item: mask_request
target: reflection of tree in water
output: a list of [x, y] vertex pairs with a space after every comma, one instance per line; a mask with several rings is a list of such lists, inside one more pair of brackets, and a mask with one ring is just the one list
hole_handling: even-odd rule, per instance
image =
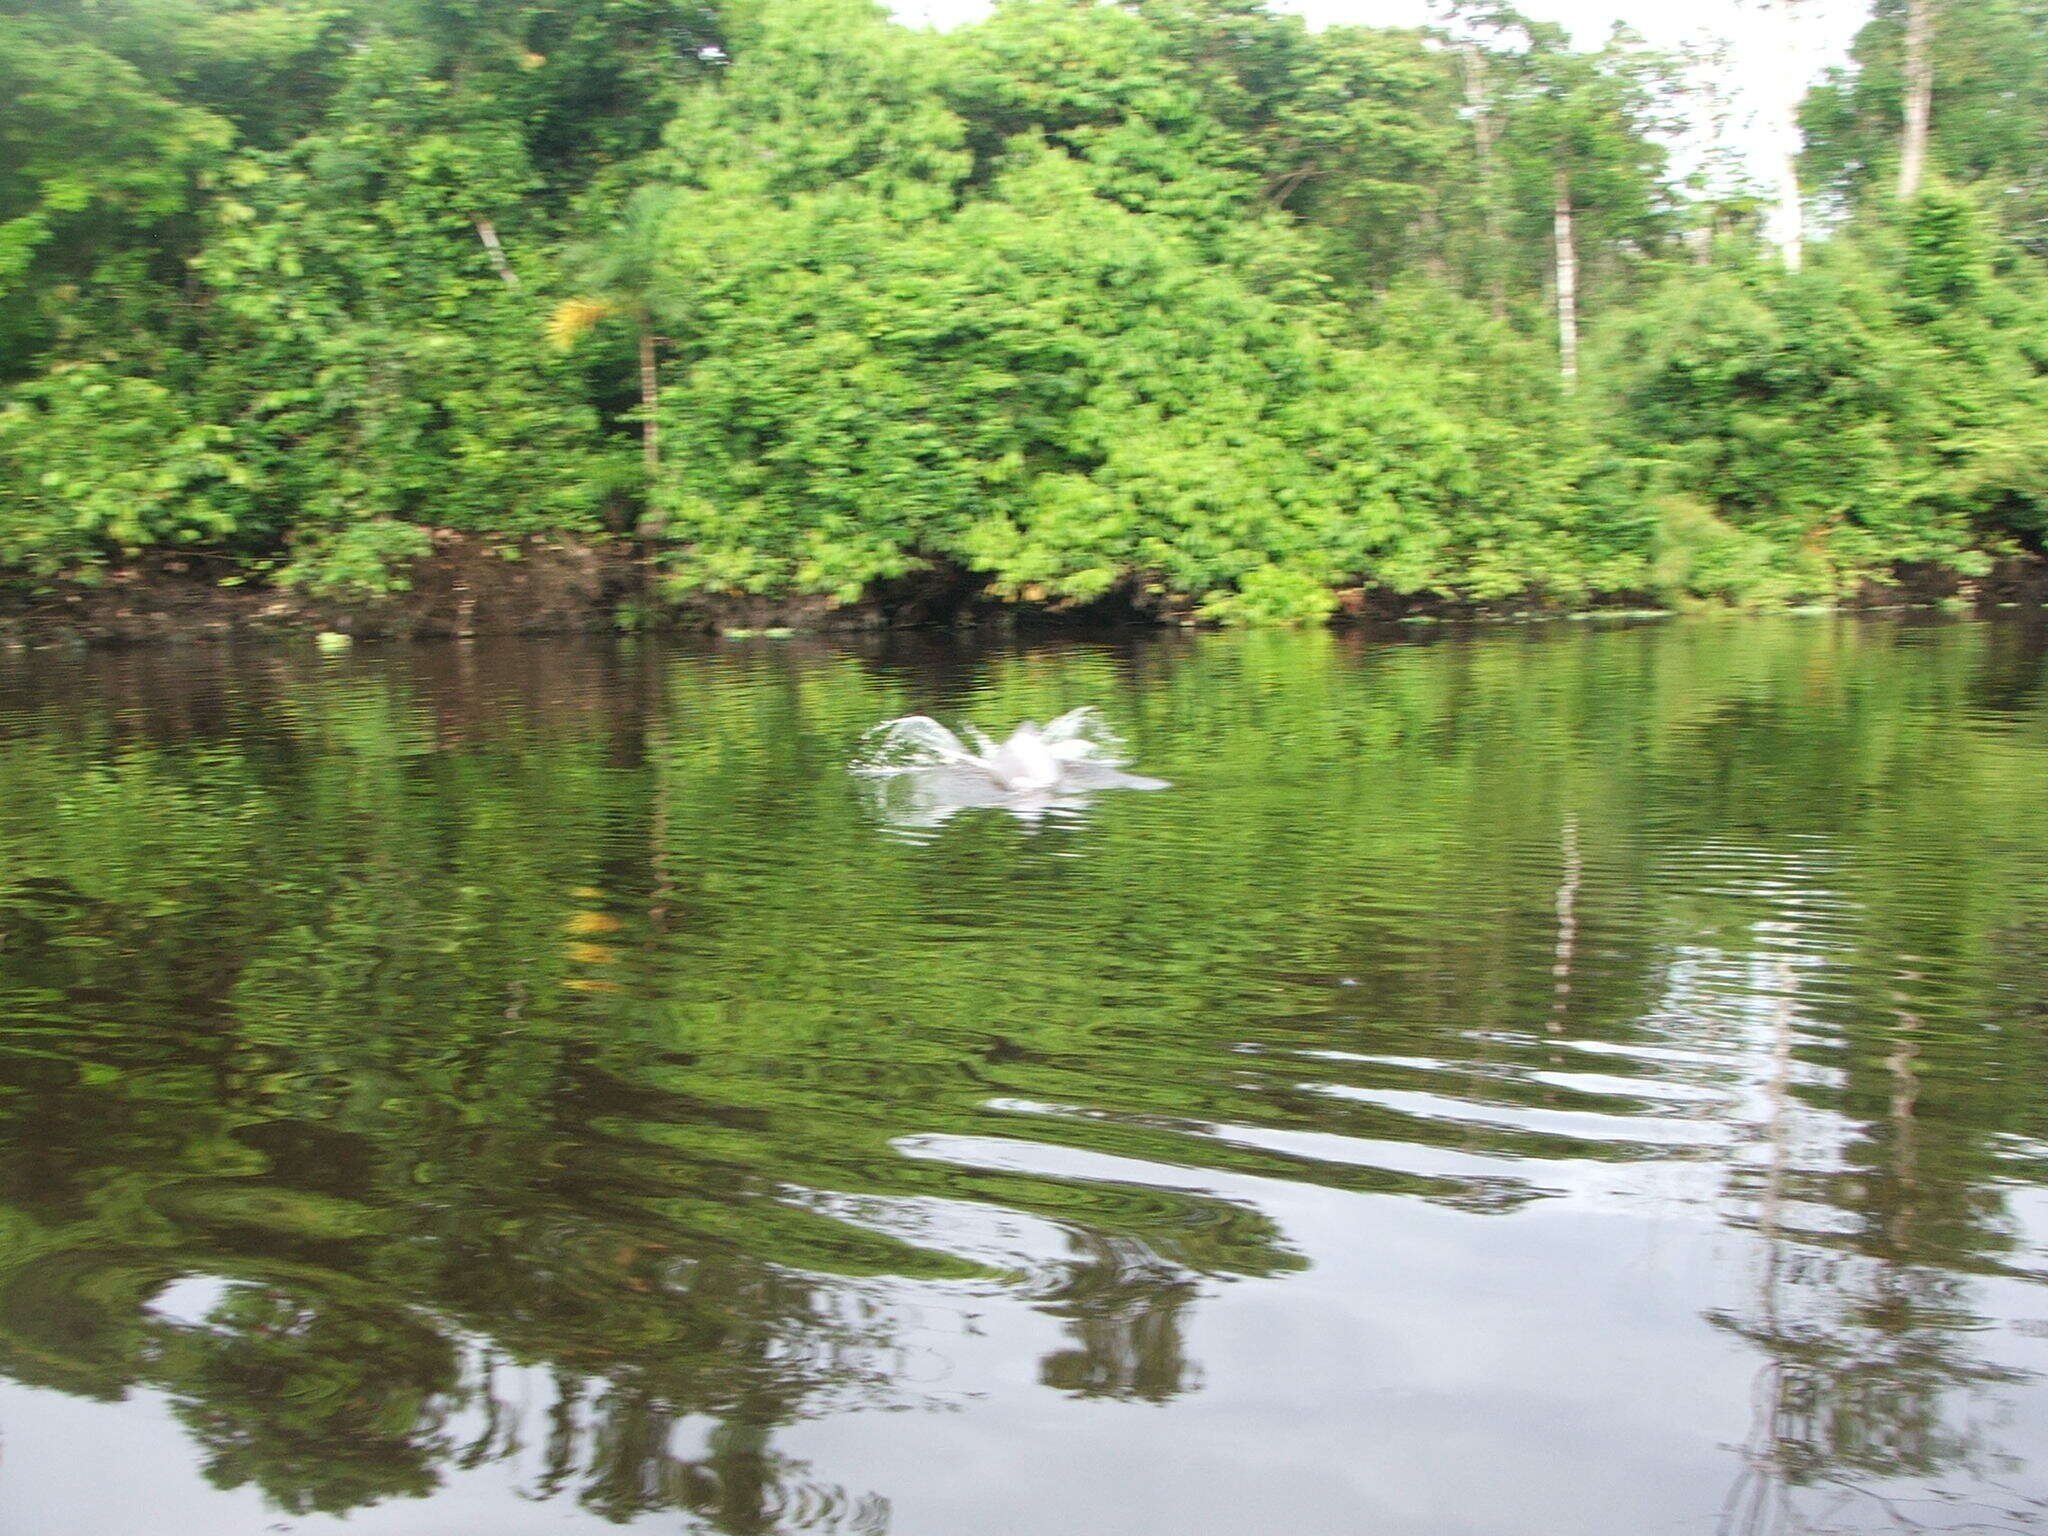
[[1073, 1346], [1049, 1355], [1042, 1364], [1041, 1378], [1046, 1385], [1081, 1396], [1163, 1402], [1195, 1386], [1194, 1369], [1186, 1355], [1183, 1333], [1185, 1313], [1199, 1294], [1194, 1277], [1160, 1259], [1139, 1242], [1109, 1234], [1091, 1233], [1077, 1239], [1088, 1260], [1053, 1300], [1055, 1313], [1066, 1318]]
[[[866, 1297], [864, 1276], [940, 1279], [981, 1273], [976, 1266], [806, 1209], [789, 1176], [808, 1172], [805, 1126], [831, 1107], [798, 1091], [770, 1108], [733, 1101], [733, 1058], [708, 1075], [689, 1057], [594, 1049], [585, 1033], [530, 1016], [501, 1037], [471, 1032], [461, 1012], [450, 1030], [337, 1025], [304, 1009], [306, 992], [360, 995], [393, 1019], [411, 1012], [410, 988], [382, 1000], [352, 974], [347, 932], [334, 933], [285, 980], [267, 964], [222, 977], [223, 995], [169, 1009], [144, 975], [133, 1012], [117, 1002], [64, 1060], [0, 1051], [0, 1142], [22, 1154], [1, 1164], [0, 1362], [17, 1378], [110, 1397], [139, 1385], [165, 1391], [219, 1486], [257, 1485], [286, 1512], [342, 1512], [373, 1501], [431, 1493], [449, 1471], [536, 1452], [535, 1496], [571, 1496], [611, 1520], [674, 1508], [723, 1533], [884, 1530], [885, 1503], [820, 1481], [772, 1446], [780, 1427], [824, 1411], [916, 1401], [896, 1380], [902, 1310]], [[1070, 1391], [1161, 1399], [1185, 1386], [1178, 1316], [1192, 1293], [1188, 1270], [1150, 1255], [1145, 1231], [1192, 1232], [1255, 1267], [1270, 1262], [1272, 1232], [1247, 1211], [1194, 1216], [1200, 1198], [1083, 1190], [1021, 1175], [988, 1176], [989, 1199], [1045, 1207], [1077, 1246], [1042, 1305], [1070, 1321], [1079, 1345], [1046, 1367]], [[14, 972], [75, 1001], [86, 989], [52, 934], [90, 932], [120, 920], [72, 891], [34, 890], [37, 910], [64, 920], [12, 928]], [[218, 1275], [227, 1289], [198, 1321], [155, 1315], [152, 1297], [179, 1274]], [[831, 1138], [839, 1175], [858, 1184], [905, 1165], [884, 1143]], [[545, 1424], [496, 1393], [491, 1358], [553, 1382]], [[210, 1022], [228, 1002], [263, 1009], [252, 1028], [222, 1032]], [[176, 946], [130, 964], [191, 976], [190, 951]], [[779, 1068], [785, 1047], [771, 1039], [756, 1054]], [[1132, 1221], [1131, 1233], [1099, 1235], [1102, 1221]], [[876, 1163], [844, 1162], [852, 1145], [869, 1148]]]
[[450, 1450], [447, 1422], [459, 1402], [457, 1353], [448, 1338], [398, 1311], [327, 1304], [280, 1288], [233, 1286], [200, 1326], [164, 1326], [150, 1339], [138, 1374], [171, 1394], [177, 1413], [203, 1451], [205, 1476], [224, 1489], [255, 1483], [288, 1513], [343, 1512], [387, 1497], [424, 1495], [435, 1487]]
[[[818, 1483], [769, 1445], [774, 1431], [827, 1403], [900, 1401], [880, 1367], [889, 1324], [821, 1303], [825, 1284], [735, 1273], [729, 1262], [692, 1266], [708, 1297], [680, 1288], [633, 1298], [677, 1315], [670, 1356], [610, 1353], [603, 1317], [615, 1318], [624, 1337], [645, 1336], [617, 1295], [582, 1297], [593, 1314], [562, 1327], [481, 1314], [458, 1323], [415, 1308], [408, 1287], [316, 1272], [230, 1284], [201, 1319], [158, 1318], [146, 1308], [152, 1290], [114, 1253], [90, 1256], [112, 1268], [78, 1270], [78, 1255], [60, 1250], [0, 1271], [0, 1347], [10, 1371], [27, 1353], [47, 1360], [59, 1348], [86, 1351], [104, 1392], [142, 1385], [164, 1391], [201, 1452], [206, 1477], [225, 1489], [253, 1483], [288, 1513], [345, 1512], [368, 1502], [430, 1493], [449, 1471], [536, 1450], [543, 1459], [532, 1493], [573, 1495], [595, 1512], [620, 1520], [663, 1507], [691, 1511], [722, 1532], [873, 1529], [876, 1501]], [[37, 1272], [46, 1267], [103, 1292], [94, 1318], [69, 1317], [58, 1340], [18, 1309], [48, 1288]], [[498, 1362], [525, 1360], [551, 1381], [551, 1402], [541, 1422], [522, 1398], [500, 1396]], [[471, 1324], [504, 1323], [503, 1338], [483, 1347], [466, 1342]], [[699, 1451], [678, 1451], [690, 1423], [711, 1425]], [[526, 1274], [534, 1302], [546, 1307], [547, 1274]], [[586, 1362], [569, 1369], [549, 1362], [551, 1353]], [[530, 1386], [533, 1372], [515, 1367], [508, 1374]]]
[[[1752, 1388], [1752, 1420], [1740, 1474], [1723, 1507], [1720, 1529], [1728, 1536], [1863, 1529], [1872, 1517], [1902, 1529], [1995, 1530], [2048, 1513], [2048, 1504], [2019, 1493], [1999, 1504], [1926, 1493], [1945, 1477], [1967, 1472], [1978, 1487], [1996, 1488], [2021, 1467], [2017, 1459], [1988, 1448], [1954, 1407], [1955, 1395], [2022, 1383], [2028, 1376], [1983, 1359], [1972, 1346], [1983, 1319], [1973, 1310], [1970, 1274], [1996, 1239], [1938, 1255], [1954, 1269], [1927, 1264], [1913, 1222], [1924, 1199], [1918, 1168], [1919, 1016], [1894, 1005], [1891, 1039], [1882, 1057], [1885, 1114], [1860, 1128], [1847, 1169], [1830, 1174], [1802, 1170], [1794, 1076], [1797, 1004], [1794, 968], [1781, 961], [1775, 967], [1766, 1036], [1764, 1166], [1755, 1191], [1751, 1222], [1758, 1238], [1755, 1303], [1747, 1310], [1710, 1313], [1710, 1322], [1745, 1340], [1765, 1357]], [[1856, 1223], [1845, 1241], [1799, 1228], [1798, 1195], [1822, 1208], [1852, 1213]], [[1972, 1190], [1940, 1191], [1940, 1209], [1968, 1208]], [[1894, 1497], [1885, 1486], [1898, 1478], [1923, 1481], [1910, 1500]]]
[[[819, 1244], [833, 1241], [850, 1267], [946, 1273], [963, 1267], [870, 1243], [857, 1229], [799, 1231], [781, 1260], [688, 1228], [607, 1210], [632, 1183], [629, 1159], [604, 1176], [584, 1165], [572, 1191], [529, 1182], [392, 1231], [365, 1206], [304, 1189], [318, 1172], [274, 1155], [259, 1179], [103, 1183], [70, 1227], [37, 1227], [62, 1212], [31, 1197], [8, 1219], [41, 1242], [0, 1259], [0, 1361], [15, 1375], [112, 1396], [134, 1385], [164, 1390], [201, 1451], [206, 1476], [225, 1488], [254, 1483], [287, 1512], [331, 1511], [432, 1491], [446, 1471], [539, 1450], [535, 1496], [570, 1495], [608, 1519], [678, 1508], [733, 1536], [784, 1530], [882, 1530], [887, 1511], [874, 1497], [821, 1484], [771, 1445], [777, 1428], [823, 1411], [920, 1401], [896, 1379], [903, 1311], [863, 1281], [818, 1272]], [[1158, 1260], [1133, 1264], [1144, 1240], [1076, 1234], [1077, 1253], [1041, 1304], [1069, 1321], [1078, 1345], [1046, 1364], [1048, 1382], [1087, 1395], [1165, 1397], [1187, 1386], [1177, 1324], [1193, 1290], [1187, 1271]], [[160, 1121], [134, 1155], [145, 1164], [189, 1164], [229, 1138], [204, 1116]], [[157, 1317], [149, 1305], [163, 1278], [187, 1269], [232, 1281], [201, 1319]], [[543, 1426], [523, 1404], [500, 1397], [472, 1339], [527, 1381], [538, 1367], [552, 1384]], [[152, 1245], [106, 1242], [106, 1227], [139, 1209], [158, 1213]], [[720, 1182], [716, 1169], [674, 1172], [682, 1186]], [[734, 1191], [733, 1217], [747, 1198], [773, 1204], [751, 1186]]]
[[[612, 1379], [555, 1373], [544, 1413], [499, 1392], [502, 1374], [526, 1382], [525, 1373], [502, 1370], [494, 1346], [477, 1347], [380, 1305], [370, 1312], [263, 1286], [235, 1286], [200, 1323], [163, 1325], [152, 1340], [142, 1378], [166, 1391], [201, 1450], [208, 1479], [227, 1489], [253, 1483], [289, 1513], [343, 1512], [387, 1497], [424, 1495], [440, 1483], [443, 1468], [467, 1469], [519, 1455], [532, 1435], [541, 1464], [529, 1492], [541, 1498], [570, 1492], [592, 1511], [621, 1522], [655, 1509], [683, 1509], [736, 1536], [788, 1529], [862, 1532], [886, 1526], [886, 1505], [808, 1479], [804, 1465], [775, 1454], [769, 1439], [802, 1405], [770, 1381], [740, 1387], [715, 1404], [684, 1404], [665, 1391], [659, 1372], [624, 1368]], [[678, 1451], [688, 1420], [716, 1411], [699, 1454]]]
[[574, 1487], [587, 1508], [620, 1522], [651, 1510], [678, 1509], [696, 1514], [718, 1532], [749, 1536], [778, 1531], [878, 1532], [887, 1529], [888, 1504], [873, 1494], [859, 1495], [810, 1479], [806, 1464], [778, 1454], [771, 1445], [773, 1429], [795, 1417], [791, 1404], [770, 1394], [745, 1394], [725, 1408], [704, 1437], [701, 1455], [679, 1454], [676, 1441], [688, 1415], [642, 1386], [557, 1380], [549, 1415], [545, 1470], [532, 1489], [540, 1497]]
[[[22, 1380], [101, 1397], [148, 1385], [170, 1393], [219, 1482], [257, 1484], [288, 1510], [336, 1510], [424, 1492], [461, 1467], [531, 1462], [530, 1493], [575, 1498], [611, 1519], [674, 1509], [719, 1532], [885, 1529], [887, 1507], [778, 1453], [778, 1430], [829, 1410], [903, 1404], [908, 1310], [889, 1301], [952, 1282], [1011, 1287], [1066, 1327], [1039, 1379], [1076, 1395], [1161, 1402], [1200, 1384], [1182, 1331], [1203, 1277], [1299, 1267], [1257, 1210], [1206, 1196], [904, 1158], [905, 1134], [1013, 1137], [1179, 1170], [1209, 1168], [1500, 1210], [1531, 1196], [1527, 1180], [1339, 1166], [1230, 1141], [1229, 1126], [1321, 1131], [1526, 1158], [1634, 1159], [1643, 1150], [1308, 1093], [1296, 1044], [1370, 1052], [1452, 1056], [1483, 1030], [1464, 1099], [1511, 1110], [1552, 1105], [1519, 1036], [1631, 1039], [1657, 980], [1649, 948], [1616, 937], [1643, 891], [1603, 873], [1640, 832], [1616, 807], [1714, 823], [1779, 815], [1767, 792], [1833, 804], [1842, 771], [1894, 738], [1945, 754], [1938, 713], [1879, 696], [1885, 730], [1830, 736], [1827, 711], [1767, 751], [1752, 719], [1709, 738], [1680, 731], [1721, 698], [1828, 680], [1833, 640], [1685, 658], [1644, 648], [1669, 687], [1611, 689], [1557, 648], [1397, 650], [1354, 677], [1311, 636], [1191, 655], [1138, 690], [1103, 656], [991, 666], [987, 707], [1007, 720], [1098, 697], [1149, 738], [1145, 768], [1210, 786], [1161, 824], [1102, 822], [1084, 859], [1026, 858], [1001, 825], [962, 822], [917, 854], [879, 845], [837, 773], [842, 739], [912, 703], [890, 673], [788, 652], [716, 668], [625, 664], [488, 688], [345, 668], [219, 681], [231, 696], [168, 712], [142, 687], [111, 722], [78, 705], [43, 734], [0, 739], [0, 941], [0, 1368]], [[1958, 1041], [1937, 1037], [1857, 1082], [1869, 1156], [1840, 1176], [1776, 1165], [1759, 1303], [1725, 1319], [1768, 1357], [1757, 1464], [1780, 1490], [1851, 1472], [1958, 1466], [1942, 1394], [1999, 1381], [1966, 1353], [1967, 1272], [2000, 1250], [1982, 1146], [2021, 1101], [1963, 1105], [1930, 1137], [1910, 1083]], [[1006, 1265], [832, 1215], [821, 1192], [1028, 1212], [1068, 1247], [1029, 1290]], [[1303, 1015], [1274, 975], [1316, 976], [1339, 960], [1368, 981], [1336, 1011]], [[229, 1283], [208, 1316], [180, 1322], [150, 1310], [165, 1281], [192, 1273]], [[1795, 1205], [1814, 1200], [1877, 1225], [1846, 1245], [1793, 1235]], [[1956, 863], [1973, 891], [2003, 892], [2006, 856], [1985, 848]], [[1774, 1069], [1773, 1138], [1791, 1135], [1790, 1021]], [[2036, 814], [2037, 782], [1984, 782], [2014, 818]], [[1949, 849], [1951, 805], [1932, 796], [1927, 847]], [[1003, 1097], [1091, 1112], [1000, 1118]], [[1920, 671], [1872, 666], [1873, 688], [1907, 688]]]
[[[1943, 1478], [1967, 1472], [1978, 1486], [1996, 1486], [2019, 1468], [2012, 1458], [1986, 1449], [1968, 1421], [1954, 1411], [1954, 1394], [2019, 1383], [2027, 1378], [1974, 1356], [1969, 1341], [1979, 1320], [1968, 1310], [1968, 1286], [1952, 1277], [1835, 1255], [1802, 1253], [1782, 1239], [1766, 1240], [1777, 1251], [1765, 1257], [1754, 1312], [1713, 1318], [1766, 1356], [1754, 1385], [1752, 1432], [1743, 1452], [1746, 1465], [1725, 1506], [1722, 1530], [1734, 1534], [1830, 1529], [1827, 1511], [1866, 1513], [1891, 1507], [1887, 1482], [1914, 1478], [1937, 1487]], [[1921, 1494], [1918, 1521], [1943, 1529], [1976, 1529], [1998, 1511]], [[1942, 1520], [1927, 1520], [1929, 1504], [1951, 1504]]]

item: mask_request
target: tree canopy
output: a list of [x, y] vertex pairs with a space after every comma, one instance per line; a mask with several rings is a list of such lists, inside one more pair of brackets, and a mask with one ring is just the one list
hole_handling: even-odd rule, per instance
[[1949, 0], [1930, 12], [1930, 180], [1899, 202], [1905, 5], [1888, 0], [1805, 108], [1805, 176], [1824, 237], [1794, 272], [1742, 221], [1685, 194], [1669, 155], [1686, 74], [1623, 31], [1591, 51], [1505, 7], [1463, 5], [1441, 29], [1310, 28], [1250, 0], [1005, 0], [986, 21], [941, 35], [900, 26], [867, 0], [511, 0], [126, 0], [110, 6], [0, 0], [0, 563], [14, 581], [88, 580], [156, 548], [206, 549], [282, 580], [340, 592], [390, 591], [438, 529], [511, 548], [530, 536], [636, 540], [664, 596], [858, 604], [921, 572], [951, 573], [997, 599], [1056, 607], [1116, 600], [1145, 611], [1242, 622], [1317, 619], [1365, 590], [1460, 601], [1829, 599], [1919, 564], [1969, 576], [2042, 549], [2048, 182], [2036, 0]]

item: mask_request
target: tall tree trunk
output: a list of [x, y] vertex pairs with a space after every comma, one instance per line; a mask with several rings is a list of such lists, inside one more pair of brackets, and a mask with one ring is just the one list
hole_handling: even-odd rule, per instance
[[1554, 228], [1556, 259], [1556, 293], [1561, 375], [1566, 391], [1576, 390], [1579, 374], [1578, 295], [1578, 258], [1575, 241], [1571, 188], [1568, 173], [1559, 168], [1555, 180]]
[[[1798, 272], [1803, 267], [1805, 226], [1803, 198], [1797, 160], [1803, 145], [1798, 103], [1789, 95], [1775, 113], [1772, 125], [1778, 137], [1776, 236], [1784, 263], [1789, 271]], [[1790, 58], [1799, 59], [1806, 55], [1799, 22], [1812, 11], [1811, 0], [1760, 0], [1761, 8], [1783, 18], [1783, 45]]]
[[476, 218], [473, 222], [479, 238], [496, 273], [508, 288], [518, 290], [522, 285], [510, 265], [492, 221], [485, 218]]
[[659, 406], [659, 384], [657, 354], [658, 339], [652, 330], [650, 321], [643, 317], [639, 326], [639, 363], [643, 457], [647, 494], [641, 522], [641, 531], [644, 536], [657, 536], [663, 532], [665, 519], [654, 510], [654, 498], [660, 467], [658, 410]]
[[656, 339], [650, 327], [643, 323], [639, 331], [639, 364], [644, 467], [650, 482], [657, 476], [660, 466], [658, 435], [659, 384], [656, 351]]
[[1799, 272], [1803, 265], [1804, 239], [1803, 200], [1798, 171], [1798, 146], [1796, 137], [1789, 137], [1781, 147], [1778, 195], [1782, 255], [1786, 267], [1793, 272]]
[[1483, 219], [1487, 245], [1488, 282], [1493, 319], [1504, 320], [1507, 309], [1505, 274], [1503, 268], [1505, 247], [1496, 169], [1495, 130], [1486, 74], [1485, 55], [1476, 45], [1468, 43], [1461, 47], [1467, 106], [1472, 119], [1476, 147]]
[[1933, 0], [1908, 0], [1906, 21], [1904, 126], [1898, 192], [1901, 202], [1917, 195], [1924, 177], [1930, 128], [1933, 67], [1930, 52]]

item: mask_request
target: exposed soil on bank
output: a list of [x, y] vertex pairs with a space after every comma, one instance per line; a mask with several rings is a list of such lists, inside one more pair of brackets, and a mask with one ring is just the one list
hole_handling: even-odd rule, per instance
[[[632, 545], [534, 539], [511, 547], [444, 535], [409, 573], [409, 588], [385, 598], [341, 601], [264, 583], [222, 557], [157, 555], [107, 572], [98, 582], [0, 585], [0, 642], [32, 645], [74, 643], [125, 645], [332, 632], [368, 639], [604, 633], [627, 630], [823, 632], [975, 623], [1087, 627], [1174, 624], [1187, 618], [1120, 595], [1075, 611], [990, 600], [972, 574], [944, 567], [886, 585], [861, 604], [840, 607], [820, 598], [779, 601], [743, 598], [701, 601], [678, 607], [659, 598], [642, 552]], [[1894, 584], [1869, 586], [1853, 606], [1873, 608], [1906, 604], [2038, 607], [2048, 600], [2048, 560], [2009, 561], [1985, 579], [1970, 581], [1934, 569], [1901, 569]], [[1565, 612], [1559, 605], [1525, 601], [1476, 607], [1366, 588], [1340, 593], [1339, 622], [1374, 624], [1420, 619], [1455, 621]], [[1655, 608], [1645, 595], [1618, 594], [1595, 607], [1622, 611]]]
[[227, 639], [238, 636], [332, 631], [365, 638], [579, 633], [612, 630], [648, 585], [637, 553], [628, 547], [534, 540], [511, 546], [491, 546], [458, 537], [445, 537], [408, 572], [409, 589], [381, 599], [334, 600], [248, 578], [234, 562], [216, 557], [159, 555], [109, 571], [93, 585], [60, 581], [36, 590], [0, 589], [0, 637], [33, 643], [67, 639], [116, 644]]

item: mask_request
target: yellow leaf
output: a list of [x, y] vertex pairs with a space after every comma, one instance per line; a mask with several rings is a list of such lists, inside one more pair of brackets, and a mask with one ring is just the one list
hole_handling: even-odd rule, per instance
[[566, 352], [599, 324], [617, 312], [617, 306], [611, 302], [588, 297], [577, 297], [564, 300], [555, 307], [546, 324], [546, 335], [551, 344], [558, 350]]

